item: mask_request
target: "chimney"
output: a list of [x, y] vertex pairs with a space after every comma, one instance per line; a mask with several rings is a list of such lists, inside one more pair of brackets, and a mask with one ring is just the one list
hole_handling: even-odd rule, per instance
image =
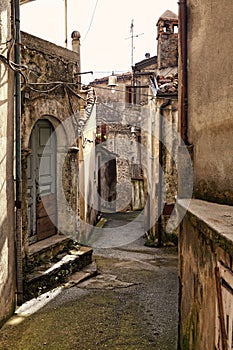
[[[77, 56], [77, 61], [79, 73], [80, 73], [81, 69], [80, 65], [81, 61], [80, 56], [80, 38], [81, 36], [79, 32], [77, 31], [73, 31], [71, 35], [72, 41], [72, 51], [76, 53], [78, 57]], [[78, 80], [81, 84], [81, 79], [79, 74]]]
[[73, 31], [71, 35], [72, 41], [72, 51], [76, 52], [79, 56], [80, 59], [80, 38], [81, 36], [79, 32], [77, 31]]
[[158, 32], [157, 41], [158, 39], [157, 46], [157, 52], [158, 68], [161, 69], [178, 66], [178, 35], [177, 31], [178, 25], [178, 16], [174, 13], [168, 10], [159, 18], [157, 24]]

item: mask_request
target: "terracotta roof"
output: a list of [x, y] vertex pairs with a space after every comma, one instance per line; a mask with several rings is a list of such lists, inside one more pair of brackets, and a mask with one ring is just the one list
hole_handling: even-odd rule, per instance
[[165, 76], [160, 73], [156, 78], [157, 80], [158, 90], [157, 95], [168, 95], [173, 94], [173, 95], [178, 93], [178, 74], [176, 73], [177, 74], [172, 73], [168, 74]]
[[158, 21], [163, 20], [178, 20], [178, 16], [173, 12], [169, 10], [167, 10], [159, 17]]

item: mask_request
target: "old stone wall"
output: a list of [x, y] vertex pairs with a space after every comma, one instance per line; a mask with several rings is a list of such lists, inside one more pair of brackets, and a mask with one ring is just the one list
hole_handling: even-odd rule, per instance
[[[233, 280], [233, 268], [232, 264], [233, 238], [232, 230], [233, 214], [232, 206], [221, 205], [193, 199], [190, 204], [185, 200], [179, 201], [180, 214], [184, 218], [180, 228], [179, 245], [179, 273], [180, 291], [179, 318], [180, 322], [179, 337], [179, 344], [178, 348], [181, 350], [216, 349], [230, 349], [232, 345], [233, 298], [232, 294]], [[226, 342], [223, 347], [223, 338]]]
[[[15, 305], [15, 280], [16, 276], [15, 255], [15, 250], [14, 199], [14, 180], [13, 176], [14, 142], [14, 103], [13, 99], [14, 93], [14, 73], [10, 70], [8, 65], [5, 65], [0, 59], [0, 79], [1, 83], [0, 92], [0, 116], [1, 120], [0, 129], [0, 160], [1, 164], [0, 179], [0, 327], [7, 318], [13, 313]], [[7, 57], [7, 52], [9, 48], [7, 42], [12, 39], [11, 24], [10, 20], [12, 15], [11, 10], [11, 2], [7, 0], [3, 0], [0, 4], [0, 31], [1, 35], [0, 48], [1, 54]], [[9, 59], [13, 59], [12, 54]]]
[[175, 32], [175, 29], [178, 25], [178, 18], [175, 14], [168, 10], [159, 19], [157, 24], [158, 30], [158, 34], [157, 38], [158, 42], [157, 46], [158, 68], [161, 69], [169, 67], [178, 67], [178, 32]]
[[162, 33], [158, 40], [158, 46], [159, 50], [158, 53], [158, 68], [161, 69], [169, 67], [173, 67], [178, 65], [178, 34], [164, 33]]
[[27, 254], [28, 246], [28, 225], [27, 208], [28, 204], [27, 193], [27, 157], [31, 157], [31, 152], [29, 148], [29, 144], [31, 133], [37, 122], [41, 119], [49, 121], [55, 131], [57, 152], [56, 175], [57, 221], [58, 232], [70, 235], [77, 231], [78, 193], [77, 187], [78, 181], [78, 165], [77, 150], [72, 146], [77, 146], [79, 110], [80, 109], [81, 99], [78, 94], [80, 89], [79, 80], [80, 58], [78, 53], [68, 50], [26, 33], [22, 32], [22, 45], [21, 56], [22, 64], [27, 66], [26, 76], [27, 80], [22, 82], [22, 145], [23, 153], [26, 157], [23, 161], [24, 166], [23, 177], [23, 196], [22, 200], [24, 224], [23, 229], [24, 250]]
[[189, 143], [193, 144], [194, 166], [195, 170], [194, 179], [194, 193], [196, 197], [216, 202], [233, 204], [233, 193], [231, 184], [233, 183], [232, 162], [232, 158], [233, 140], [232, 136], [233, 126], [233, 95], [232, 89], [233, 69], [232, 57], [233, 53], [233, 48], [231, 39], [233, 31], [231, 23], [232, 19], [233, 3], [225, 0], [220, 3], [216, 0], [210, 2], [205, 1], [187, 0], [188, 10], [188, 107]]

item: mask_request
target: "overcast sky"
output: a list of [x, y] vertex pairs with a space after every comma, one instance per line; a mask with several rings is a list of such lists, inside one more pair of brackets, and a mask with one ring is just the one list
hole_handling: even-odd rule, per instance
[[[125, 72], [130, 70], [131, 66], [131, 52], [130, 27], [132, 19], [134, 20], [134, 36], [139, 35], [134, 40], [134, 63], [141, 61], [145, 58], [145, 53], [149, 52], [152, 56], [156, 54], [156, 24], [159, 17], [168, 9], [178, 14], [178, 9], [177, 0], [144, 0], [140, 1], [134, 0], [67, 0], [68, 4], [68, 48], [71, 48], [71, 41], [70, 37], [73, 30], [78, 30], [81, 35], [81, 72], [92, 70], [94, 75], [85, 76], [84, 82], [92, 81], [94, 78], [109, 75], [112, 71], [119, 72]], [[21, 6], [21, 29], [25, 31], [62, 46], [65, 46], [65, 29], [64, 0], [37, 0]]]

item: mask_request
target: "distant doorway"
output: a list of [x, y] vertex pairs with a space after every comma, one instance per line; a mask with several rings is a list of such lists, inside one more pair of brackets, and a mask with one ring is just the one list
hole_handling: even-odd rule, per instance
[[29, 244], [35, 243], [35, 242], [49, 237], [57, 233], [56, 227], [57, 213], [56, 182], [56, 155], [57, 151], [56, 142], [56, 138], [52, 124], [47, 119], [40, 119], [35, 125], [32, 131], [29, 144], [32, 153], [28, 159], [28, 226]]

